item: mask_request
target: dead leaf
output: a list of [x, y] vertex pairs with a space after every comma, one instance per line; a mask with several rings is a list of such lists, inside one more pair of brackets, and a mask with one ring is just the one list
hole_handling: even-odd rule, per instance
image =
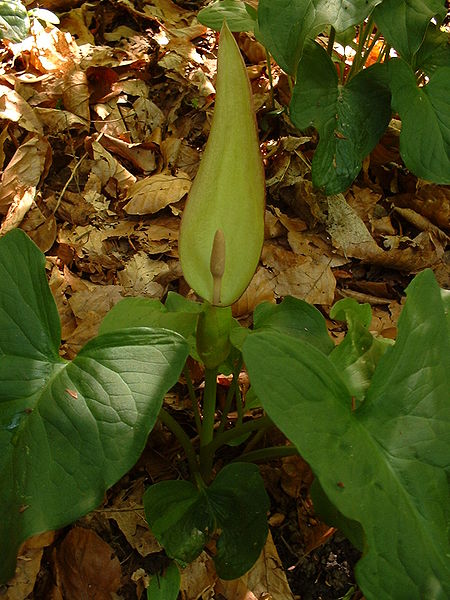
[[130, 186], [126, 199], [129, 200], [123, 209], [129, 214], [139, 215], [148, 214], [152, 214], [162, 209], [168, 205], [179, 201], [188, 193], [191, 186], [191, 181], [185, 174], [179, 173], [176, 177], [168, 174], [161, 173], [143, 179]]
[[163, 286], [156, 282], [155, 278], [168, 270], [167, 264], [163, 261], [158, 261], [150, 259], [144, 252], [137, 252], [128, 262], [123, 270], [118, 272], [118, 278], [126, 294], [135, 296], [140, 295], [146, 296], [152, 298], [161, 298], [163, 294], [164, 290]]
[[117, 591], [121, 583], [121, 569], [119, 561], [108, 544], [104, 541], [92, 530], [78, 527], [74, 527], [68, 533], [59, 547], [55, 552], [56, 577], [58, 586], [62, 588], [65, 597], [74, 600], [111, 600], [111, 594]]
[[63, 81], [63, 95], [62, 97], [65, 109], [75, 115], [87, 124], [88, 124], [90, 120], [89, 91], [87, 77], [85, 72], [79, 69], [76, 69], [66, 74]]
[[396, 207], [409, 208], [414, 210], [434, 223], [441, 228], [446, 229], [450, 229], [450, 187], [433, 184], [423, 185], [416, 193], [397, 194], [390, 199]]
[[200, 600], [208, 596], [212, 590], [218, 578], [215, 571], [213, 559], [205, 552], [202, 552], [199, 557], [188, 565], [181, 573], [181, 578], [180, 591], [182, 600]]
[[239, 579], [232, 581], [219, 580], [215, 587], [216, 592], [220, 593], [228, 600], [257, 600], [261, 598], [269, 598], [272, 600], [294, 600], [285, 575], [284, 569], [273, 541], [270, 531], [261, 555], [258, 560], [249, 572]]
[[17, 123], [22, 127], [28, 131], [42, 135], [43, 132], [41, 123], [33, 110], [23, 97], [14, 90], [4, 85], [0, 85], [0, 118], [6, 120]]
[[17, 193], [9, 207], [7, 214], [0, 228], [0, 234], [3, 235], [9, 231], [19, 226], [26, 214], [33, 204], [36, 191], [34, 187], [29, 187], [31, 188], [22, 189]]
[[19, 552], [15, 576], [8, 582], [5, 594], [0, 597], [5, 600], [22, 600], [28, 597], [33, 591], [40, 568], [44, 548], [52, 544], [55, 539], [56, 535], [54, 531], [50, 531], [45, 533], [34, 536], [25, 541]]
[[141, 556], [145, 557], [153, 553], [158, 553], [163, 549], [149, 529], [142, 504], [142, 497], [145, 490], [143, 478], [133, 482], [132, 489], [122, 489], [114, 499], [112, 506], [104, 511], [104, 516], [108, 519], [113, 519], [117, 524], [131, 546], [138, 551]]
[[124, 158], [143, 172], [150, 172], [156, 169], [156, 165], [155, 154], [152, 150], [139, 143], [135, 144], [124, 141], [106, 134], [104, 134], [99, 141], [107, 150]]
[[18, 148], [3, 173], [0, 185], [0, 214], [4, 214], [8, 211], [9, 206], [14, 200], [19, 201], [22, 194], [27, 190], [27, 194], [33, 194], [41, 179], [46, 175], [51, 159], [51, 148], [47, 140], [41, 137], [31, 137]]
[[[92, 171], [100, 180], [105, 188], [112, 180], [117, 184], [117, 189], [121, 192], [125, 192], [130, 186], [136, 182], [136, 177], [133, 175], [124, 167], [97, 141], [93, 140], [91, 146], [94, 162], [92, 166]], [[112, 192], [114, 195], [115, 190], [113, 188]]]
[[291, 295], [313, 304], [329, 305], [333, 303], [336, 282], [329, 264], [320, 264], [308, 256], [301, 256], [278, 246], [272, 242], [264, 244], [261, 261], [275, 273], [275, 293], [280, 297]]

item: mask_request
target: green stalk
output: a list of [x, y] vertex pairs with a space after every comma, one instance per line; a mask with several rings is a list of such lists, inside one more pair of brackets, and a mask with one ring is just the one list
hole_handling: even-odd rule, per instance
[[189, 438], [185, 431], [171, 415], [162, 407], [159, 413], [159, 418], [164, 425], [174, 434], [185, 452], [186, 457], [192, 477], [195, 481], [198, 488], [201, 489], [205, 487], [204, 482], [200, 474], [198, 462], [196, 454]]
[[201, 430], [202, 426], [200, 414], [197, 399], [193, 385], [192, 380], [188, 366], [186, 363], [183, 372], [186, 382], [194, 416], [195, 423], [198, 434], [200, 435]]
[[274, 92], [273, 79], [271, 63], [271, 56], [267, 48], [265, 47], [266, 56], [267, 72], [269, 80], [270, 90], [271, 106], [271, 110], [275, 110], [275, 103]]
[[207, 447], [205, 451], [214, 454], [220, 447], [237, 438], [245, 434], [253, 431], [257, 431], [261, 429], [266, 429], [272, 425], [272, 421], [266, 416], [258, 419], [248, 421], [239, 426], [233, 428], [216, 435], [216, 436]]
[[298, 455], [298, 451], [295, 447], [291, 446], [276, 446], [274, 447], [270, 447], [246, 453], [243, 454], [233, 461], [234, 462], [238, 461], [241, 462], [255, 462], [266, 461], [287, 456]]
[[336, 33], [335, 27], [331, 26], [328, 41], [327, 48], [327, 52], [330, 57], [332, 56], [332, 55]]
[[223, 432], [225, 428], [227, 420], [228, 415], [230, 411], [233, 398], [235, 393], [236, 383], [235, 377], [233, 375], [233, 379], [227, 392], [224, 409], [222, 413], [221, 418], [217, 432], [219, 434]]
[[371, 36], [375, 26], [372, 18], [370, 16], [366, 24], [362, 24], [361, 26], [358, 43], [358, 47], [351, 67], [347, 77], [347, 82], [349, 82], [352, 78], [355, 75], [361, 70], [362, 66], [362, 58], [366, 42]]
[[216, 384], [217, 368], [207, 369], [205, 371], [205, 384], [203, 400], [203, 421], [200, 436], [200, 468], [202, 476], [206, 479], [209, 478], [212, 468], [214, 456], [214, 451], [210, 448], [213, 442], [215, 413], [216, 407]]
[[361, 65], [363, 68], [369, 57], [372, 50], [379, 39], [380, 39], [381, 36], [378, 32], [373, 38], [370, 44], [366, 50], [365, 51], [362, 57], [362, 61]]

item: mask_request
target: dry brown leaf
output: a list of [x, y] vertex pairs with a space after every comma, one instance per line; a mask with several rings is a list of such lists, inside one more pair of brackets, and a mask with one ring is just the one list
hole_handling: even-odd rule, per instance
[[340, 249], [346, 257], [365, 258], [375, 256], [384, 252], [379, 248], [362, 220], [347, 202], [342, 194], [337, 194], [328, 198], [328, 207], [327, 230], [332, 237], [333, 245]]
[[285, 575], [284, 569], [273, 541], [270, 531], [261, 555], [258, 560], [249, 572], [239, 579], [232, 581], [219, 580], [215, 586], [215, 590], [223, 595], [228, 600], [257, 600], [261, 598], [269, 598], [272, 600], [294, 600]]
[[152, 214], [164, 208], [170, 204], [178, 202], [188, 193], [191, 186], [191, 182], [187, 175], [180, 173], [177, 176], [161, 173], [143, 179], [137, 182], [129, 188], [127, 196], [128, 202], [123, 209], [128, 213], [135, 215]]
[[399, 194], [390, 199], [395, 206], [413, 209], [440, 227], [446, 229], [450, 228], [450, 187], [433, 184], [427, 184], [422, 187], [414, 194], [411, 193]]
[[204, 597], [210, 597], [209, 595], [213, 589], [218, 578], [215, 569], [213, 560], [206, 552], [202, 552], [199, 557], [188, 565], [181, 573], [181, 578], [180, 591], [182, 600], [200, 600]]
[[56, 537], [54, 531], [50, 531], [30, 538], [23, 544], [19, 552], [15, 576], [7, 583], [6, 593], [1, 596], [3, 600], [22, 600], [28, 597], [32, 592], [35, 585], [37, 576], [39, 572], [44, 548], [52, 544]]
[[370, 216], [371, 216], [376, 205], [383, 196], [379, 193], [375, 192], [369, 188], [361, 188], [354, 184], [350, 190], [346, 197], [347, 202], [355, 212], [363, 221], [367, 221]]
[[[91, 9], [92, 5], [83, 2], [80, 8], [74, 8], [69, 11], [67, 7], [61, 7], [61, 10], [68, 11], [61, 17], [60, 24], [60, 28], [70, 32], [72, 36], [76, 36], [77, 41], [80, 45], [85, 44], [95, 45], [95, 38], [89, 28], [94, 17], [94, 13]], [[46, 1], [45, 7], [48, 8], [48, 1]]]
[[133, 175], [124, 167], [97, 141], [93, 140], [91, 145], [94, 162], [92, 166], [92, 172], [100, 179], [102, 186], [106, 186], [112, 180], [116, 182], [118, 190], [121, 192], [125, 192], [132, 184], [136, 182], [136, 177]]
[[57, 224], [53, 213], [46, 217], [36, 204], [32, 208], [27, 214], [22, 222], [21, 227], [45, 254], [53, 245], [56, 239], [57, 231]]
[[4, 219], [0, 228], [0, 235], [3, 235], [19, 226], [26, 214], [33, 205], [36, 191], [34, 187], [22, 189], [17, 193], [9, 207], [8, 211]]
[[78, 117], [87, 124], [90, 122], [89, 89], [86, 73], [78, 68], [66, 74], [63, 81], [63, 93], [62, 97], [65, 109]]
[[4, 85], [0, 85], [0, 119], [2, 119], [17, 123], [22, 127], [28, 131], [42, 135], [42, 125], [32, 108], [25, 99], [14, 90]]
[[52, 134], [61, 133], [71, 129], [87, 129], [87, 124], [85, 120], [70, 112], [65, 110], [46, 108], [40, 107], [36, 107], [34, 111], [42, 123]]
[[336, 282], [330, 267], [331, 262], [322, 264], [318, 262], [311, 257], [298, 255], [273, 243], [269, 242], [264, 245], [262, 255], [262, 262], [275, 273], [275, 292], [279, 298], [289, 295], [302, 299], [313, 304], [331, 305], [333, 301]]
[[99, 141], [107, 150], [124, 158], [140, 170], [147, 173], [154, 171], [156, 167], [155, 155], [152, 149], [144, 147], [141, 143], [130, 143], [120, 139], [104, 134]]
[[30, 59], [30, 64], [40, 72], [43, 73], [54, 72], [64, 74], [71, 70], [75, 67], [79, 54], [78, 47], [71, 35], [63, 32], [55, 27], [44, 27], [36, 18], [32, 23], [31, 30], [32, 36], [28, 38], [32, 42], [29, 47]]
[[92, 530], [79, 527], [74, 527], [67, 535], [55, 553], [55, 562], [58, 587], [62, 588], [64, 597], [73, 600], [111, 600], [111, 593], [115, 593], [121, 585], [121, 569], [119, 561], [108, 544], [104, 541]]
[[21, 195], [28, 189], [27, 193], [33, 194], [40, 181], [45, 175], [49, 166], [51, 154], [51, 149], [49, 143], [45, 138], [37, 137], [33, 137], [29, 139], [18, 148], [3, 173], [0, 185], [0, 214], [5, 214], [13, 201], [19, 199]]
[[155, 298], [161, 298], [163, 294], [164, 290], [163, 286], [155, 281], [155, 278], [168, 271], [169, 267], [164, 261], [158, 261], [150, 259], [145, 252], [137, 252], [128, 262], [123, 270], [118, 272], [118, 278], [125, 291], [126, 295], [140, 295]]
[[275, 303], [275, 298], [274, 291], [275, 281], [274, 276], [265, 269], [261, 267], [258, 268], [249, 285], [241, 297], [233, 304], [232, 309], [233, 316], [236, 318], [251, 314], [253, 312], [257, 305], [264, 301]]
[[113, 519], [117, 524], [131, 546], [138, 551], [141, 556], [145, 557], [150, 554], [160, 552], [162, 547], [150, 531], [145, 517], [145, 513], [142, 504], [142, 499], [145, 488], [143, 478], [133, 482], [132, 489], [122, 489], [115, 498], [111, 507], [104, 511], [104, 516], [108, 519]]

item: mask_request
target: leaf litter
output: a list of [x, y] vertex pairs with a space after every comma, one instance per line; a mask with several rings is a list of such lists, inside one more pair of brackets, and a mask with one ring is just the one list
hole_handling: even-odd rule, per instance
[[[30, 36], [20, 43], [2, 41], [0, 80], [0, 235], [21, 226], [46, 254], [49, 281], [62, 322], [62, 354], [72, 359], [83, 345], [96, 334], [102, 318], [122, 297], [141, 295], [162, 300], [170, 289], [190, 295], [179, 266], [177, 246], [180, 216], [209, 131], [214, 99], [216, 35], [197, 22], [196, 13], [203, 2], [173, 2], [169, 0], [92, 2], [48, 0], [40, 5], [59, 14], [59, 27], [33, 20]], [[402, 300], [401, 293], [415, 272], [430, 266], [442, 287], [450, 287], [448, 248], [450, 229], [450, 188], [421, 181], [402, 168], [398, 150], [398, 124], [395, 120], [363, 166], [362, 173], [347, 193], [327, 198], [312, 189], [310, 163], [317, 138], [298, 134], [284, 114], [271, 121], [271, 93], [264, 52], [251, 36], [242, 33], [238, 39], [247, 61], [261, 133], [267, 180], [266, 239], [260, 263], [249, 288], [233, 307], [233, 314], [246, 325], [256, 304], [290, 295], [318, 305], [326, 317], [334, 301], [347, 296], [373, 305], [372, 331], [394, 338]], [[82, 598], [81, 579], [89, 588], [90, 598], [144, 598], [149, 574], [157, 572], [164, 553], [144, 522], [141, 500], [144, 484], [184, 474], [184, 460], [176, 441], [161, 427], [156, 427], [139, 464], [108, 493], [103, 506], [66, 531], [46, 533], [25, 542], [15, 577], [1, 592], [10, 600], [29, 598]], [[182, 573], [182, 599], [287, 599], [291, 598], [332, 598], [345, 594], [353, 583], [349, 551], [340, 558], [342, 541], [334, 531], [315, 517], [308, 492], [312, 479], [310, 468], [298, 458], [289, 458], [260, 467], [274, 505], [269, 518], [273, 530], [258, 562], [249, 573], [236, 582], [218, 581], [209, 553], [205, 552]], [[191, 418], [182, 385], [166, 402], [188, 422]], [[273, 65], [274, 98], [285, 103], [288, 92], [285, 76]], [[339, 342], [343, 334], [342, 324], [327, 319], [331, 335]]]

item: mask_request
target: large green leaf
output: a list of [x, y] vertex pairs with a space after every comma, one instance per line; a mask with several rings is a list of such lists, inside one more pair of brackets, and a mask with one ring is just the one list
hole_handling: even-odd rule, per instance
[[402, 128], [400, 138], [400, 151], [406, 166], [416, 175], [421, 178], [443, 184], [450, 184], [450, 66], [438, 67], [431, 76], [428, 83], [422, 87], [418, 87], [414, 73], [409, 65], [401, 59], [394, 59], [388, 62], [389, 77], [392, 94], [392, 106], [400, 115], [402, 122]]
[[303, 56], [299, 64], [297, 80], [290, 105], [290, 112], [293, 123], [300, 129], [304, 129], [312, 125], [318, 130], [320, 138], [312, 163], [312, 176], [314, 185], [330, 195], [345, 191], [360, 171], [363, 160], [370, 152], [376, 144], [388, 125], [391, 114], [390, 97], [385, 75], [386, 69], [384, 65], [377, 64], [360, 72], [345, 85], [340, 85], [334, 64], [324, 49], [315, 42], [308, 42], [305, 46]]
[[0, 522], [0, 582], [13, 576], [17, 550], [24, 539], [39, 532], [62, 527], [83, 515], [101, 503], [105, 491], [133, 466], [142, 451], [159, 412], [165, 392], [176, 382], [188, 352], [186, 342], [176, 333], [155, 329], [139, 328], [105, 334], [89, 342], [71, 363], [59, 359], [59, 319], [45, 276], [43, 255], [22, 231], [14, 230], [0, 240], [0, 482], [0, 510], [3, 516]]
[[291, 297], [286, 297], [280, 304], [276, 305], [266, 302], [259, 304], [256, 308], [254, 314], [254, 326], [255, 330], [264, 329], [269, 329], [290, 335], [295, 339], [298, 338], [308, 342], [313, 345], [326, 354], [333, 350], [334, 344], [328, 333], [325, 320], [322, 314], [313, 306], [302, 300]]
[[432, 17], [438, 15], [443, 19], [446, 11], [443, 0], [384, 0], [374, 9], [373, 17], [385, 40], [394, 47], [402, 58], [410, 62], [424, 40], [425, 33]]
[[352, 412], [351, 396], [338, 371], [328, 357], [307, 343], [269, 331], [256, 332], [248, 336], [244, 344], [243, 353], [252, 384], [268, 415], [296, 446], [315, 473], [326, 496], [345, 518], [361, 524], [366, 536], [365, 554], [357, 566], [357, 579], [367, 599], [393, 598], [397, 600], [444, 599], [450, 598], [449, 489], [446, 473], [450, 470], [450, 405], [449, 401], [450, 347], [449, 333], [439, 288], [431, 271], [424, 271], [412, 282], [407, 291], [407, 300], [398, 324], [397, 344], [387, 350], [379, 362], [361, 409]]
[[24, 5], [20, 0], [2, 0], [0, 3], [0, 39], [4, 38], [14, 42], [20, 42], [28, 36], [30, 27], [30, 23], [26, 7]]
[[429, 76], [433, 74], [438, 67], [450, 67], [450, 47], [448, 41], [448, 33], [443, 31], [435, 24], [430, 24], [428, 28], [423, 42], [419, 49], [415, 58], [416, 66], [425, 72]]
[[258, 20], [260, 32], [265, 44], [279, 64], [286, 72], [295, 75], [298, 63], [301, 58], [306, 40], [313, 39], [329, 25], [333, 26], [337, 32], [342, 32], [349, 27], [362, 21], [381, 0], [260, 0], [258, 7]]
[[241, 0], [216, 0], [198, 12], [198, 19], [201, 23], [219, 32], [225, 19], [231, 32], [253, 31], [255, 25], [255, 21], [251, 16], [249, 12], [246, 8], [246, 4]]
[[255, 465], [246, 463], [232, 463], [223, 468], [209, 487], [199, 491], [192, 483], [185, 481], [163, 481], [152, 486], [145, 492], [144, 501], [146, 516], [153, 533], [164, 547], [169, 556], [183, 563], [189, 563], [201, 553], [205, 544], [218, 528], [220, 533], [217, 543], [217, 552], [214, 559], [219, 576], [224, 579], [237, 579], [249, 570], [256, 561], [266, 541], [268, 530], [266, 514], [269, 508], [269, 502], [259, 470]]

